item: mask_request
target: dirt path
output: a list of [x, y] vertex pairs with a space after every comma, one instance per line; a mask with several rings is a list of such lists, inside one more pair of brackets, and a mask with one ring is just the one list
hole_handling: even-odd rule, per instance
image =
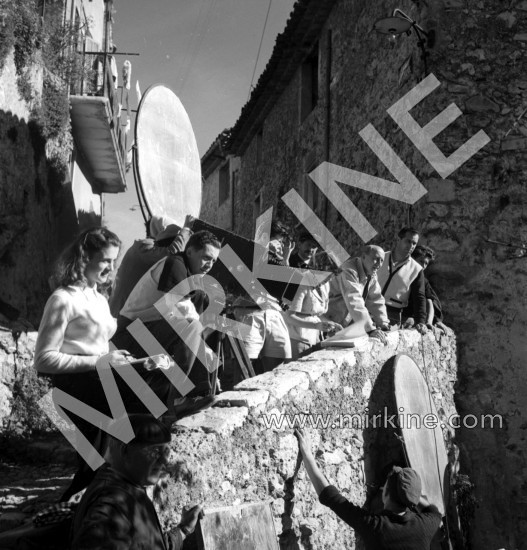
[[0, 532], [16, 527], [28, 520], [36, 513], [48, 505], [58, 501], [60, 496], [68, 485], [76, 469], [74, 463], [70, 460], [65, 463], [54, 460], [55, 448], [51, 445], [48, 453], [44, 447], [31, 452], [32, 461], [27, 460], [27, 448], [22, 451], [20, 460], [12, 459], [13, 453], [9, 452], [9, 458], [0, 458]]

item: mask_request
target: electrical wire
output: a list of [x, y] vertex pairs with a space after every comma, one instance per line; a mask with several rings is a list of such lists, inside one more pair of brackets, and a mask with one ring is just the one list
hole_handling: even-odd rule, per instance
[[202, 45], [204, 38], [208, 31], [208, 27], [209, 21], [217, 0], [212, 0], [208, 6], [203, 21], [202, 28], [202, 32], [198, 32], [196, 41], [192, 50], [189, 64], [187, 69], [185, 73], [182, 78], [181, 84], [179, 89], [179, 93], [181, 94], [190, 75]]
[[202, 0], [199, 8], [198, 15], [195, 21], [194, 25], [190, 34], [190, 39], [187, 43], [185, 49], [182, 59], [180, 74], [182, 76], [178, 76], [178, 81], [182, 81], [184, 75], [187, 73], [190, 62], [190, 58], [192, 57], [193, 45], [204, 14], [205, 13], [204, 8], [207, 0]]
[[261, 49], [265, 33], [271, 7], [272, 3], [272, 0], [269, 0], [269, 3], [265, 20], [261, 36], [258, 50], [257, 55], [254, 66], [250, 84], [247, 100], [249, 99], [253, 86], [254, 79], [261, 51]]
[[183, 80], [181, 84], [180, 93], [181, 93], [186, 84], [198, 55], [206, 35], [209, 29], [207, 28], [211, 13], [212, 13], [217, 0], [212, 0], [205, 14], [205, 17], [203, 25], [203, 32], [198, 34], [198, 40], [195, 47], [191, 54], [189, 67], [187, 73], [183, 76]]

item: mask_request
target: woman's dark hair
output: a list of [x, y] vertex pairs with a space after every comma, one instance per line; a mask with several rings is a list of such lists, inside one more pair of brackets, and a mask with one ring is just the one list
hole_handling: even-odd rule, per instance
[[56, 264], [53, 277], [53, 282], [57, 287], [72, 285], [77, 283], [86, 284], [85, 271], [86, 265], [96, 253], [110, 246], [121, 247], [121, 242], [118, 236], [104, 227], [95, 227], [83, 231], [77, 237], [61, 254]]

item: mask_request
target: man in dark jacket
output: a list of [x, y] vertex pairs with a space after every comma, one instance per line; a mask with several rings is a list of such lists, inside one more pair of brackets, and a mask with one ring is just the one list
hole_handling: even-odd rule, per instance
[[[425, 275], [425, 293], [427, 308], [427, 316], [426, 323], [427, 327], [431, 329], [435, 326], [445, 333], [447, 328], [443, 323], [443, 312], [441, 303], [433, 287]], [[411, 257], [423, 267], [423, 272], [427, 270], [428, 265], [435, 260], [435, 253], [430, 247], [422, 245], [417, 245]], [[409, 318], [414, 315], [409, 306], [402, 314]]]
[[[298, 429], [295, 433], [307, 472], [322, 504], [330, 508], [362, 537], [368, 550], [429, 550], [431, 542], [441, 525], [441, 514], [435, 506], [429, 504], [425, 497], [421, 495], [421, 481], [417, 472], [410, 468], [394, 467], [384, 486], [382, 494], [384, 509], [380, 514], [374, 514], [350, 502], [340, 494], [336, 487], [330, 485], [316, 463], [312, 453], [309, 440], [302, 429]], [[419, 503], [420, 509], [415, 508]]]
[[107, 464], [100, 468], [81, 500], [75, 514], [72, 531], [72, 550], [180, 550], [187, 535], [193, 532], [199, 517], [202, 516], [201, 506], [196, 506], [185, 512], [179, 525], [167, 532], [163, 532], [153, 504], [146, 492], [145, 487], [157, 483], [166, 466], [170, 450], [169, 446], [171, 435], [167, 427], [150, 415], [130, 415], [130, 421], [136, 437], [128, 444], [124, 444], [116, 439], [110, 441]]
[[145, 239], [135, 240], [132, 246], [128, 249], [123, 258], [118, 269], [109, 300], [110, 309], [113, 316], [117, 318], [127, 299], [137, 283], [148, 270], [161, 259], [169, 255], [174, 255], [183, 251], [192, 233], [191, 228], [195, 219], [188, 215], [182, 228], [173, 223], [169, 218], [153, 216], [149, 224], [149, 236]]
[[[117, 331], [111, 340], [117, 349], [124, 349], [139, 359], [148, 355], [142, 341], [138, 341], [129, 328], [136, 319], [140, 320], [157, 341], [183, 371], [188, 379], [181, 382], [183, 389], [188, 388], [188, 393], [176, 397], [192, 397], [209, 395], [211, 371], [197, 356], [197, 350], [203, 346], [208, 361], [211, 356], [211, 349], [202, 342], [203, 327], [199, 321], [199, 317], [208, 306], [208, 295], [202, 290], [193, 290], [182, 300], [174, 293], [174, 289], [192, 277], [196, 278], [203, 277], [212, 267], [218, 257], [221, 245], [214, 235], [207, 231], [200, 231], [192, 235], [188, 241], [184, 252], [169, 256], [159, 261], [147, 271], [135, 286], [123, 307], [117, 320]], [[177, 390], [177, 394], [181, 394], [181, 387], [175, 388], [169, 379], [162, 373], [158, 373], [155, 381], [150, 375], [149, 382], [160, 398], [170, 409], [173, 395], [168, 393]], [[159, 311], [166, 306], [167, 310], [162, 313]]]

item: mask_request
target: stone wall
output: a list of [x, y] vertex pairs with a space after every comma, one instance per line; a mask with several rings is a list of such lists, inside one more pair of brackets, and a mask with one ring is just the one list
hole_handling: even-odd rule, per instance
[[[351, 550], [356, 547], [353, 531], [320, 504], [303, 467], [299, 467], [297, 443], [290, 428], [265, 423], [277, 422], [281, 415], [307, 411], [318, 414], [327, 427], [315, 429], [306, 426], [312, 440], [314, 453], [326, 476], [353, 502], [375, 506], [377, 486], [382, 480], [382, 473], [391, 462], [404, 463], [404, 454], [395, 428], [373, 427], [373, 415], [397, 413], [393, 399], [393, 358], [402, 352], [412, 357], [423, 371], [441, 422], [456, 413], [454, 402], [454, 385], [456, 381], [456, 341], [452, 331], [421, 336], [414, 330], [389, 333], [387, 346], [369, 338], [358, 339], [355, 349], [325, 350], [238, 384], [234, 390], [222, 393], [216, 407], [181, 420], [175, 425], [168, 476], [154, 491], [155, 500], [160, 510], [162, 522], [169, 527], [178, 522], [183, 505], [200, 502], [208, 509], [245, 503], [271, 501], [276, 532], [282, 549], [296, 550], [345, 548]], [[22, 333], [16, 338], [6, 328], [0, 332], [0, 433], [26, 434], [30, 431], [51, 431], [36, 402], [50, 388], [36, 377], [32, 364], [36, 333]], [[44, 443], [34, 440], [34, 435], [18, 453], [52, 452], [54, 460], [66, 460], [72, 464], [72, 449], [62, 439], [48, 438]], [[446, 427], [443, 431], [453, 471], [457, 471], [457, 454], [453, 430]], [[351, 423], [348, 415], [364, 415], [367, 408], [371, 424], [363, 428]], [[450, 520], [450, 529], [455, 539], [457, 525]], [[8, 445], [2, 452], [12, 452]], [[342, 427], [331, 426], [342, 421]]]
[[[161, 503], [163, 521], [169, 525], [178, 519], [182, 506], [201, 501], [206, 509], [259, 501], [271, 501], [276, 532], [282, 549], [355, 549], [353, 530], [343, 525], [331, 511], [320, 504], [303, 467], [298, 468], [298, 446], [292, 430], [266, 427], [264, 418], [307, 411], [321, 414], [335, 422], [341, 414], [363, 413], [368, 406], [371, 415], [391, 404], [392, 358], [399, 353], [408, 353], [424, 371], [429, 381], [431, 393], [442, 420], [456, 412], [453, 400], [456, 375], [456, 348], [453, 333], [421, 336], [415, 331], [402, 331], [389, 334], [387, 347], [369, 338], [360, 339], [356, 349], [324, 350], [260, 376], [242, 382], [234, 390], [220, 395], [220, 406], [179, 421], [173, 438], [170, 473]], [[391, 428], [388, 435], [379, 429], [332, 428], [309, 430], [319, 462], [328, 478], [353, 502], [364, 504], [367, 496], [367, 487], [381, 482], [380, 471], [392, 461], [402, 460], [401, 444]], [[445, 431], [447, 441], [451, 443], [452, 433]]]
[[[527, 394], [524, 372], [527, 336], [525, 245], [527, 238], [526, 220], [527, 130], [525, 112], [527, 96], [526, 70], [527, 66], [527, 2], [519, 1], [504, 3], [499, 0], [446, 0], [424, 3], [404, 1], [397, 5], [426, 28], [435, 28], [437, 39], [428, 59], [429, 69], [442, 84], [411, 112], [421, 127], [454, 102], [464, 113], [433, 141], [448, 156], [482, 128], [492, 141], [446, 180], [441, 178], [385, 111], [424, 78], [422, 58], [414, 36], [401, 36], [390, 46], [386, 38], [371, 31], [374, 21], [390, 14], [395, 5], [388, 1], [338, 1], [319, 36], [319, 99], [315, 108], [302, 123], [299, 119], [300, 68], [261, 125], [261, 142], [255, 137], [241, 156], [241, 194], [237, 196], [235, 231], [251, 236], [254, 222], [244, 200], [262, 191], [263, 209], [274, 206], [276, 215], [297, 223], [279, 197], [293, 187], [300, 191], [308, 170], [324, 160], [394, 181], [392, 176], [357, 133], [371, 122], [428, 191], [414, 206], [348, 187], [347, 194], [378, 233], [373, 242], [389, 248], [398, 229], [409, 222], [422, 232], [422, 241], [435, 249], [439, 257], [428, 275], [444, 303], [447, 324], [453, 327], [459, 339], [459, 381], [455, 398], [462, 414], [502, 414], [505, 430], [462, 429], [463, 467], [475, 483], [478, 505], [472, 540], [475, 548], [490, 547], [525, 548], [527, 537], [527, 437]], [[320, 196], [318, 214], [350, 254], [363, 243], [338, 212]], [[329, 93], [325, 85], [331, 41], [331, 67]], [[324, 143], [329, 130], [329, 150]]]
[[51, 430], [51, 423], [46, 419], [38, 405], [38, 401], [49, 389], [49, 382], [44, 378], [39, 378], [33, 366], [34, 350], [38, 332], [21, 332], [19, 327], [9, 327], [4, 324], [0, 324], [0, 434], [7, 434], [28, 435], [34, 432], [43, 432]]
[[[433, 270], [433, 282], [446, 299], [450, 323], [459, 338], [459, 384], [455, 393], [460, 414], [502, 414], [506, 430], [463, 430], [460, 438], [467, 453], [464, 465], [475, 484], [479, 502], [473, 536], [474, 547], [527, 548], [527, 385], [524, 372], [527, 353], [526, 249], [513, 246], [527, 242], [526, 210], [527, 150], [525, 118], [518, 119], [527, 107], [527, 49], [527, 2], [512, 2], [507, 12], [502, 2], [487, 2], [457, 3], [437, 20], [443, 32], [437, 76], [444, 83], [436, 97], [437, 105], [443, 106], [453, 101], [466, 113], [461, 120], [435, 142], [444, 150], [449, 151], [483, 127], [492, 142], [471, 161], [444, 181], [432, 177], [423, 182], [430, 193], [416, 206], [414, 221], [423, 231], [427, 242], [439, 252], [440, 258]], [[510, 243], [511, 247], [493, 244], [487, 240]]]
[[[0, 299], [14, 307], [37, 327], [45, 302], [50, 292], [47, 280], [50, 274], [51, 265], [64, 241], [75, 231], [77, 224], [70, 186], [64, 185], [49, 168], [46, 161], [45, 143], [30, 116], [32, 106], [22, 100], [18, 91], [16, 72], [12, 56], [9, 56], [0, 74], [0, 260], [2, 267], [0, 271]], [[42, 71], [36, 67], [31, 71], [35, 76], [35, 89], [41, 88]]]

